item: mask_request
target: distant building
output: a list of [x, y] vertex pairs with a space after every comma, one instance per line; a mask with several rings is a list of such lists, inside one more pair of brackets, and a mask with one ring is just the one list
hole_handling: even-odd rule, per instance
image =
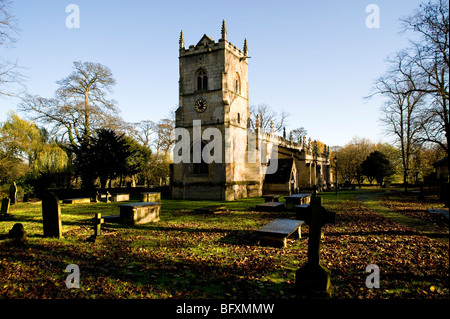
[[[334, 183], [330, 165], [330, 150], [326, 145], [304, 138], [298, 143], [293, 141], [291, 134], [287, 139], [285, 131], [282, 137], [275, 135], [273, 131], [265, 132], [260, 127], [258, 118], [255, 124], [256, 130], [251, 130], [249, 104], [248, 65], [248, 48], [246, 39], [242, 51], [227, 40], [227, 29], [223, 21], [220, 39], [216, 42], [205, 34], [196, 45], [185, 48], [183, 31], [181, 33], [179, 43], [179, 105], [175, 115], [176, 142], [174, 149], [174, 159], [183, 155], [187, 150], [188, 160], [178, 161], [174, 160], [171, 170], [171, 191], [173, 199], [196, 199], [229, 200], [262, 195], [264, 193], [278, 193], [289, 194], [301, 189], [310, 188], [314, 185], [325, 188]], [[216, 160], [210, 161], [204, 157], [213, 156]], [[180, 148], [177, 144], [183, 145], [182, 140], [187, 144]], [[220, 147], [214, 142], [219, 139]], [[276, 172], [270, 171], [276, 165]]]
[[449, 181], [448, 160], [448, 156], [439, 160], [434, 163], [433, 164], [434, 169], [435, 167], [436, 177], [439, 181], [440, 180], [447, 182]]

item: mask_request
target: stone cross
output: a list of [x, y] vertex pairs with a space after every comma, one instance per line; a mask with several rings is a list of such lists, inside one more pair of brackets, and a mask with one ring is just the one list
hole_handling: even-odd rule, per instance
[[331, 284], [330, 276], [331, 272], [326, 268], [320, 264], [321, 227], [328, 223], [335, 223], [336, 213], [327, 211], [322, 205], [322, 197], [312, 196], [310, 202], [309, 206], [302, 205], [302, 207], [298, 207], [297, 214], [297, 219], [303, 219], [309, 227], [308, 252], [308, 262], [296, 271], [296, 289], [302, 294], [319, 294], [327, 297], [331, 297], [333, 288]]
[[94, 230], [94, 236], [100, 236], [101, 234], [101, 224], [103, 224], [105, 219], [101, 218], [101, 213], [95, 213], [95, 217], [93, 218]]
[[101, 226], [104, 222], [104, 220], [105, 219], [101, 218], [101, 213], [95, 213], [95, 216], [92, 220], [94, 228], [94, 234], [87, 240], [93, 242], [100, 241], [104, 238], [103, 237], [101, 234]]
[[11, 205], [16, 203], [17, 195], [17, 187], [15, 182], [12, 183], [9, 190], [9, 195]]
[[44, 237], [49, 237], [62, 238], [62, 231], [61, 212], [60, 203], [58, 197], [54, 193], [50, 192], [46, 192], [43, 197], [42, 200], [43, 227]]

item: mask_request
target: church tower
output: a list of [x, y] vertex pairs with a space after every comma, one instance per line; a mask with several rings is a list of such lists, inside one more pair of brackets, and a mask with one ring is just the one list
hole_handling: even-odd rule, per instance
[[[250, 118], [248, 88], [248, 47], [245, 39], [242, 51], [228, 41], [225, 21], [222, 21], [221, 37], [217, 42], [205, 34], [201, 38], [196, 45], [185, 46], [184, 35], [181, 31], [179, 42], [179, 106], [176, 112], [176, 119], [175, 128], [180, 129], [189, 134], [189, 150], [174, 147], [174, 156], [189, 151], [189, 162], [185, 161], [178, 163], [174, 161], [171, 181], [172, 189], [172, 198], [193, 199], [231, 200], [249, 196], [249, 189], [254, 187], [254, 182], [248, 183], [246, 173], [247, 130]], [[182, 136], [178, 136], [178, 142]]]

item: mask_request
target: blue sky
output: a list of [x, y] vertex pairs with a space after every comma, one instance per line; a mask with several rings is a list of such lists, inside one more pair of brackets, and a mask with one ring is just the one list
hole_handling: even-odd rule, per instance
[[[54, 83], [72, 73], [73, 61], [87, 61], [100, 63], [110, 68], [117, 83], [111, 96], [117, 101], [123, 119], [130, 122], [145, 120], [157, 121], [167, 116], [178, 104], [178, 40], [181, 29], [184, 33], [186, 46], [196, 44], [205, 33], [217, 41], [220, 37], [222, 19], [226, 20], [228, 40], [242, 49], [244, 38], [247, 38], [249, 50], [249, 93], [251, 105], [266, 104], [278, 112], [284, 111], [290, 114], [286, 127], [287, 131], [303, 126], [311, 138], [320, 140], [328, 145], [345, 145], [355, 136], [369, 138], [374, 142], [388, 141], [378, 120], [383, 99], [363, 100], [368, 95], [375, 79], [384, 73], [387, 67], [385, 58], [408, 45], [408, 34], [402, 34], [399, 19], [412, 13], [421, 3], [417, 0], [381, 1], [377, 0], [307, 1], [237, 1], [233, 0], [221, 1], [157, 1], [131, 0], [127, 1], [85, 0], [12, 0], [12, 8], [21, 30], [14, 48], [0, 50], [3, 57], [17, 62], [23, 68], [21, 73], [27, 77], [25, 84], [29, 93], [51, 98], [58, 85]], [[72, 3], [80, 8], [80, 28], [66, 28], [66, 6]], [[380, 8], [380, 28], [367, 28], [365, 22], [368, 14], [365, 7], [374, 3]], [[18, 100], [0, 97], [0, 121], [5, 121], [8, 110], [16, 110]]]

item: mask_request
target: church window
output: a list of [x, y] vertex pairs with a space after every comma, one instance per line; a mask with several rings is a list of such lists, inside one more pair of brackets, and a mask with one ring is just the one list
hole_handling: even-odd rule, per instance
[[241, 83], [239, 73], [236, 73], [235, 86], [235, 91], [237, 94], [241, 94]]
[[207, 90], [208, 86], [208, 78], [206, 73], [202, 68], [197, 74], [197, 90]]
[[237, 122], [240, 123], [240, 113], [238, 113], [237, 116]]

